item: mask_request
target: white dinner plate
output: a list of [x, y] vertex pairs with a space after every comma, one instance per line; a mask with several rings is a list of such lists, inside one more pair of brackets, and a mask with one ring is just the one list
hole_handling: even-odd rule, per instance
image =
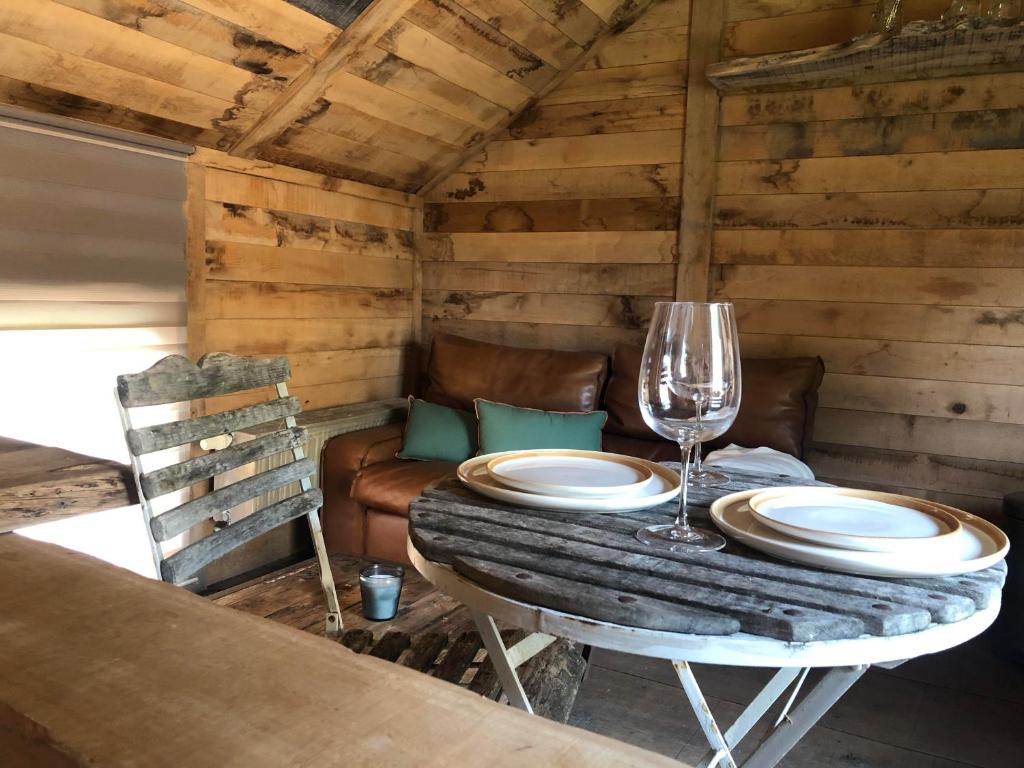
[[789, 487], [765, 490], [753, 496], [749, 502], [753, 516], [762, 524], [788, 536], [828, 546], [875, 552], [905, 552], [926, 550], [938, 554], [955, 549], [961, 523], [954, 515], [927, 501], [903, 495], [857, 489], [816, 487]]
[[461, 482], [478, 493], [503, 502], [526, 507], [565, 511], [600, 513], [609, 513], [641, 510], [667, 502], [676, 497], [680, 488], [679, 474], [653, 462], [638, 459], [652, 471], [652, 480], [632, 495], [603, 498], [569, 498], [524, 492], [504, 487], [489, 474], [487, 464], [494, 459], [513, 452], [505, 452], [474, 457], [462, 463], [457, 470], [457, 475]]
[[489, 475], [507, 488], [551, 496], [581, 498], [608, 497], [635, 494], [652, 481], [655, 473], [645, 463], [632, 457], [594, 451], [572, 450], [526, 451], [513, 452], [493, 459], [486, 464]]
[[957, 545], [943, 558], [928, 552], [906, 553], [868, 552], [828, 547], [790, 538], [759, 523], [752, 514], [748, 502], [760, 490], [750, 490], [727, 495], [714, 502], [710, 510], [712, 519], [722, 531], [754, 549], [794, 562], [841, 572], [868, 576], [914, 578], [963, 574], [991, 567], [1004, 557], [1009, 547], [1008, 539], [1000, 529], [985, 520], [945, 505], [935, 505], [955, 515], [963, 525], [956, 539]]

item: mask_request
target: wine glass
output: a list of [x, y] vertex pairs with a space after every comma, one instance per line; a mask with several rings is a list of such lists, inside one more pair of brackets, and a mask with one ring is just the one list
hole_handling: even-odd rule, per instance
[[741, 383], [738, 339], [733, 304], [726, 303], [658, 302], [655, 308], [644, 351], [638, 387], [639, 404], [644, 421], [658, 434], [679, 444], [681, 452], [681, 490], [675, 523], [649, 526], [637, 531], [637, 538], [647, 544], [663, 547], [682, 545], [702, 551], [722, 549], [726, 540], [715, 532], [689, 526], [687, 515], [687, 484], [693, 447], [698, 441], [712, 439], [724, 433], [735, 420], [740, 405]]
[[702, 446], [700, 440], [694, 445], [693, 454], [693, 466], [689, 474], [689, 485], [698, 488], [711, 488], [724, 486], [730, 481], [730, 477], [726, 474], [718, 471], [704, 468], [702, 464]]

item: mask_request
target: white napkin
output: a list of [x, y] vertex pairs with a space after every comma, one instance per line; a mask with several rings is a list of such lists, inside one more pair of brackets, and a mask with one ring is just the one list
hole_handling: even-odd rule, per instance
[[725, 448], [710, 452], [703, 462], [704, 466], [761, 474], [777, 474], [791, 476], [798, 479], [815, 480], [814, 474], [808, 465], [790, 455], [767, 447], [745, 448], [731, 443]]

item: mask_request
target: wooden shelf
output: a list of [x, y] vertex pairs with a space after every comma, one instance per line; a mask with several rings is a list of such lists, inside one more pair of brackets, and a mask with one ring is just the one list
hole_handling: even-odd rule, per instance
[[908, 23], [898, 34], [876, 33], [863, 36], [845, 43], [805, 50], [734, 59], [710, 66], [707, 75], [712, 84], [723, 93], [751, 92], [901, 80], [1024, 69], [1024, 20], [1008, 26], [995, 24], [979, 18], [952, 26], [940, 21], [919, 21]]
[[128, 506], [138, 503], [130, 468], [117, 462], [86, 456], [57, 448], [37, 445], [0, 437], [0, 533], [42, 522], [113, 508]]

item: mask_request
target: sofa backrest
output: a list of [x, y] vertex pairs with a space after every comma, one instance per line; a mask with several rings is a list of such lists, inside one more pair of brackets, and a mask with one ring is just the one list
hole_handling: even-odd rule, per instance
[[464, 410], [473, 410], [473, 400], [477, 397], [511, 405], [555, 411], [592, 411], [596, 409], [608, 372], [608, 358], [599, 353], [518, 348], [473, 340], [449, 334], [435, 334], [428, 369], [428, 380], [423, 397], [428, 401]]
[[[824, 366], [820, 357], [770, 359], [742, 359], [742, 398], [738, 416], [732, 427], [722, 436], [709, 443], [710, 447], [721, 447], [733, 443], [746, 447], [767, 446], [802, 459], [811, 437], [819, 387], [824, 374]], [[643, 420], [638, 403], [638, 384], [643, 348], [638, 346], [619, 345], [614, 352], [611, 375], [603, 404], [608, 413], [605, 450], [631, 449], [629, 453], [660, 455], [666, 452], [653, 446], [641, 453], [642, 445], [636, 441], [666, 442], [649, 428]]]

